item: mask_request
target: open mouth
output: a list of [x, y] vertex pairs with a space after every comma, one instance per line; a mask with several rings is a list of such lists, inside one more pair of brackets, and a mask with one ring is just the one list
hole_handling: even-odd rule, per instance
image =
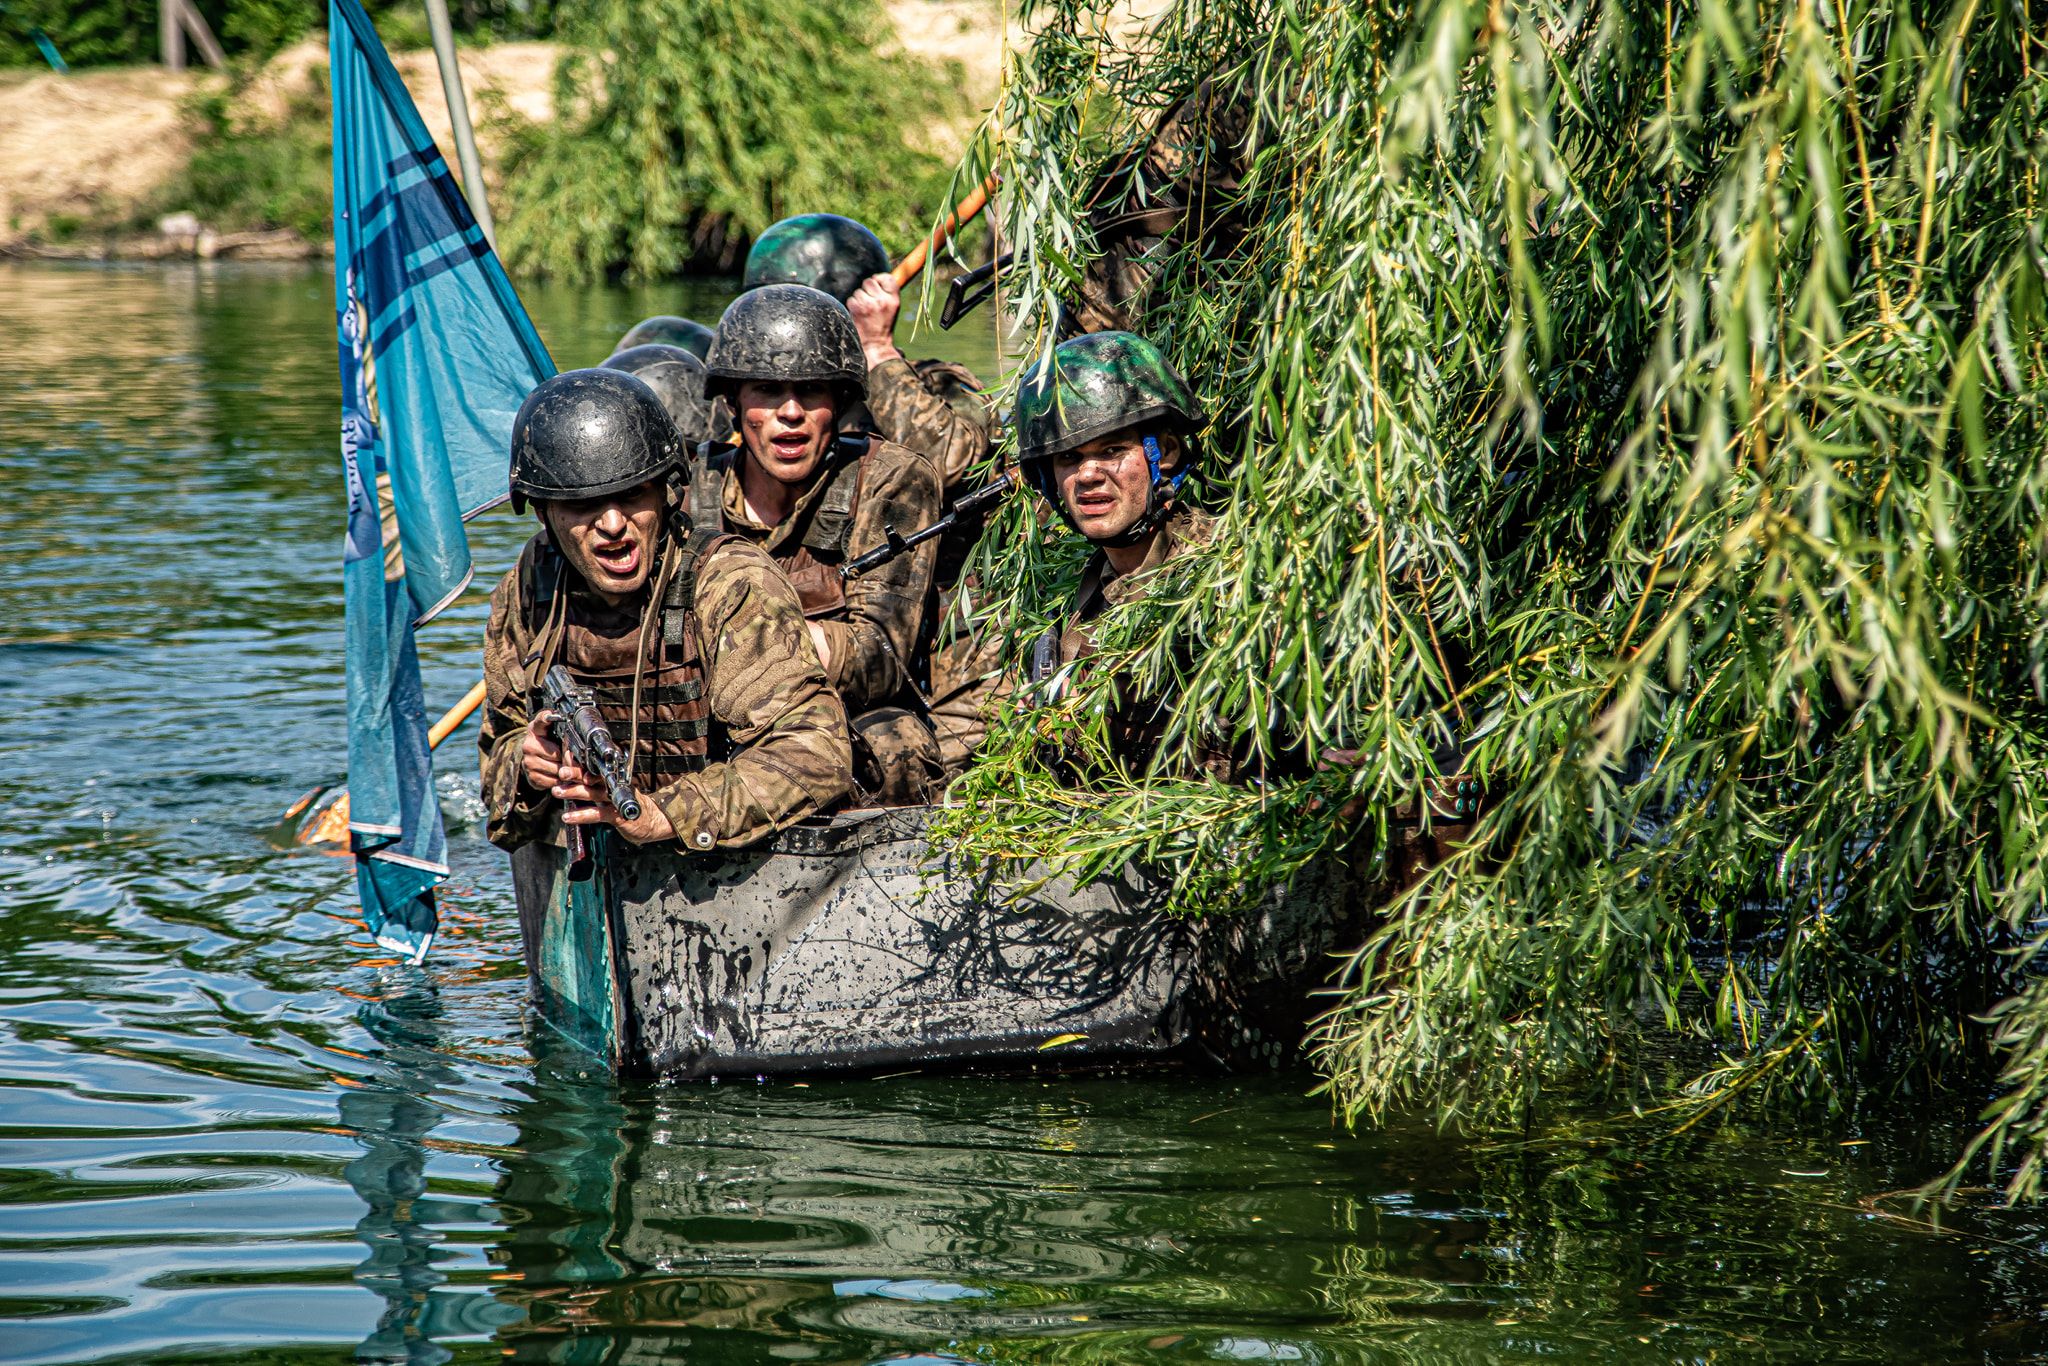
[[769, 447], [777, 458], [784, 461], [794, 461], [802, 459], [810, 449], [811, 441], [808, 435], [799, 433], [795, 434], [774, 436], [769, 439]]
[[621, 579], [629, 579], [637, 570], [640, 563], [640, 547], [631, 540], [600, 545], [594, 548], [591, 554], [599, 567], [610, 576]]
[[1113, 511], [1116, 506], [1116, 500], [1113, 496], [1103, 495], [1080, 495], [1075, 500], [1077, 515], [1091, 517], [1100, 516]]

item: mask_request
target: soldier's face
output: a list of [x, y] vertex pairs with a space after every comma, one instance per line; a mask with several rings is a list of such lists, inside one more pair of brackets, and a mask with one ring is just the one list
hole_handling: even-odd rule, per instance
[[764, 473], [786, 484], [805, 485], [818, 470], [834, 433], [837, 403], [833, 389], [826, 385], [745, 381], [738, 387], [738, 418], [743, 448]]
[[[1058, 490], [1068, 513], [1083, 534], [1092, 540], [1110, 539], [1130, 529], [1145, 513], [1149, 496], [1151, 475], [1139, 431], [1127, 430], [1100, 437], [1072, 451], [1053, 456], [1052, 469]], [[1169, 435], [1160, 438], [1163, 473], [1169, 472], [1179, 463], [1179, 442]]]
[[541, 506], [553, 541], [590, 588], [607, 601], [618, 602], [641, 590], [652, 571], [664, 501], [660, 483], [650, 482], [624, 492], [586, 500], [545, 502]]

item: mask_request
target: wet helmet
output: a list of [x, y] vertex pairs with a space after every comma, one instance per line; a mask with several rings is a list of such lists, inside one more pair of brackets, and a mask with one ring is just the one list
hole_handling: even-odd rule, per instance
[[[1194, 460], [1193, 436], [1203, 424], [1200, 409], [1180, 375], [1150, 341], [1126, 331], [1085, 334], [1057, 346], [1047, 363], [1034, 368], [1021, 384], [1015, 421], [1019, 436], [1019, 461], [1028, 483], [1072, 524], [1053, 479], [1051, 458], [1118, 431], [1137, 429], [1145, 448], [1153, 482], [1146, 512], [1135, 525], [1106, 544], [1129, 544], [1141, 539], [1162, 521]], [[1163, 473], [1159, 436], [1175, 434], [1182, 443], [1182, 458], [1172, 473]]]
[[651, 343], [621, 350], [604, 361], [602, 367], [635, 375], [654, 391], [676, 425], [686, 450], [691, 450], [711, 435], [711, 408], [705, 393], [706, 371], [702, 361], [686, 349], [674, 345]]
[[795, 284], [772, 284], [743, 294], [728, 307], [720, 321], [708, 363], [707, 394], [732, 398], [740, 382], [749, 380], [832, 384], [851, 398], [865, 397], [866, 361], [850, 314], [841, 302], [814, 288]]
[[640, 321], [618, 342], [616, 350], [622, 352], [642, 345], [659, 343], [680, 347], [702, 360], [707, 356], [714, 334], [713, 329], [695, 321], [675, 315], [656, 315]]
[[563, 372], [544, 381], [530, 393], [514, 418], [510, 486], [514, 509], [523, 511], [527, 501], [588, 499], [623, 491], [675, 471], [684, 453], [675, 424], [654, 390], [641, 380], [617, 369], [597, 368]]
[[770, 226], [754, 241], [745, 263], [743, 291], [780, 283], [801, 284], [823, 291], [844, 303], [868, 277], [889, 271], [893, 263], [879, 238], [860, 222], [835, 214], [806, 214], [786, 218]]

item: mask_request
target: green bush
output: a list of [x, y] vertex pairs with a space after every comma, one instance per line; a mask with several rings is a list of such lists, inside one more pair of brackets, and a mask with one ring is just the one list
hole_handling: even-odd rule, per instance
[[[152, 62], [159, 56], [156, 0], [96, 0], [92, 3], [68, 3], [64, 0], [7, 0], [0, 14], [0, 67], [44, 67], [46, 62], [31, 36], [39, 28], [55, 46], [66, 63], [74, 67]], [[217, 19], [217, 6], [200, 5], [211, 23]]]
[[222, 91], [196, 97], [189, 112], [198, 125], [197, 149], [184, 172], [161, 193], [158, 211], [190, 210], [210, 226], [223, 231], [289, 228], [314, 241], [329, 234], [332, 192], [331, 163], [332, 132], [323, 66], [309, 73], [317, 87], [292, 98], [282, 120], [245, 124], [233, 117], [234, 94]]
[[[0, 67], [43, 67], [45, 60], [31, 38], [35, 28], [43, 31], [71, 67], [152, 63], [160, 57], [156, 0], [7, 0], [0, 7]], [[261, 59], [308, 34], [325, 29], [327, 0], [197, 0], [197, 6], [230, 58], [245, 56]], [[458, 34], [495, 39], [546, 37], [554, 31], [555, 0], [453, 0], [449, 9]], [[416, 0], [366, 0], [366, 7], [392, 49], [426, 46], [428, 37], [423, 6]]]
[[889, 242], [908, 245], [942, 211], [952, 178], [945, 162], [906, 143], [904, 134], [965, 112], [958, 73], [908, 58], [879, 56], [887, 19], [870, 0], [597, 0], [567, 35], [580, 46], [558, 74], [558, 121], [543, 127], [512, 120], [501, 244], [509, 265], [519, 272], [588, 280], [616, 270], [643, 279], [687, 268], [732, 270], [752, 235], [789, 212], [835, 211], [861, 218]]

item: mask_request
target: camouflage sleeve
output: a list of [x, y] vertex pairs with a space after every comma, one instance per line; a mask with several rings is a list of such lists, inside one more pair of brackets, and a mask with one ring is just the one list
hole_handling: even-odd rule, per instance
[[810, 639], [798, 598], [780, 569], [756, 546], [731, 538], [712, 549], [699, 564], [696, 602], [709, 705], [713, 716], [726, 727], [734, 749], [729, 759], [684, 777], [653, 794], [685, 849], [749, 846], [838, 800], [850, 790], [852, 758], [846, 712], [831, 689]]
[[[818, 623], [828, 641], [830, 679], [851, 714], [860, 714], [897, 696], [906, 683], [910, 661], [918, 648], [938, 551], [937, 539], [846, 585], [847, 618]], [[851, 553], [859, 554], [885, 543], [889, 526], [907, 536], [932, 524], [940, 515], [942, 496], [938, 471], [928, 458], [902, 446], [884, 442], [871, 454], [848, 543]]]
[[518, 664], [528, 644], [523, 624], [515, 619], [516, 567], [498, 585], [492, 595], [484, 648], [486, 703], [479, 736], [482, 799], [487, 809], [487, 834], [492, 843], [509, 850], [547, 838], [554, 800], [523, 782], [521, 750], [530, 720]]
[[972, 376], [958, 367], [930, 361], [913, 364], [898, 356], [868, 371], [868, 404], [878, 430], [890, 441], [928, 456], [938, 467], [945, 487], [959, 483], [973, 465], [986, 457], [991, 447], [993, 423]]

